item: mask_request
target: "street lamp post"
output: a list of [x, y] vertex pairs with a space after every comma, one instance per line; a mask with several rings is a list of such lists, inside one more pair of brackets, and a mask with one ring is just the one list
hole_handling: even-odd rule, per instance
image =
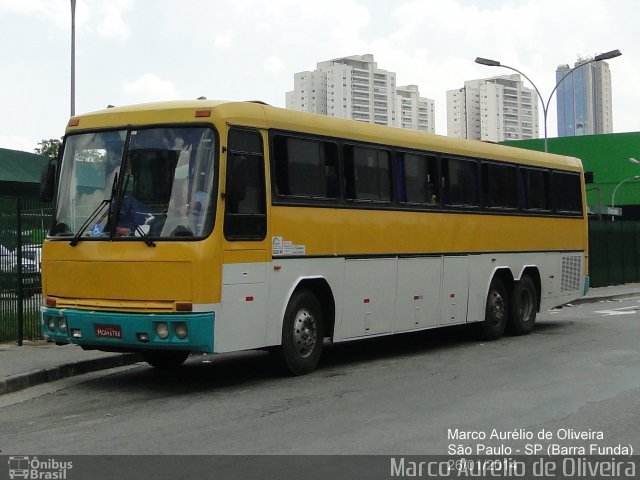
[[70, 102], [71, 106], [70, 111], [72, 118], [75, 114], [75, 14], [76, 0], [71, 0], [71, 77], [70, 90], [71, 88], [70, 97], [71, 97]]
[[544, 151], [548, 152], [547, 116], [549, 105], [552, 97], [558, 87], [564, 80], [567, 76], [577, 69], [591, 63], [603, 60], [612, 59], [623, 54], [617, 49], [597, 55], [593, 58], [569, 70], [556, 84], [551, 92], [547, 101], [545, 102], [539, 90], [532, 80], [527, 75], [515, 68], [502, 64], [498, 61], [479, 57], [475, 58], [475, 63], [487, 66], [498, 67], [502, 67], [516, 72], [525, 77], [534, 88], [542, 105], [544, 122]]
[[[615, 196], [617, 191], [625, 182], [640, 179], [640, 175], [636, 175], [623, 180], [617, 184], [612, 193], [611, 202], [611, 209], [615, 208]], [[640, 161], [632, 157], [631, 157], [627, 160], [631, 163], [638, 165], [640, 165]], [[612, 221], [616, 221], [613, 215], [611, 217]]]
[[[635, 175], [637, 176], [630, 177], [621, 181], [621, 182], [617, 184], [612, 193], [611, 206], [612, 210], [615, 206], [615, 196], [618, 189], [623, 184], [628, 181], [636, 180], [640, 180], [640, 175]], [[613, 214], [611, 218], [614, 222], [614, 218]]]

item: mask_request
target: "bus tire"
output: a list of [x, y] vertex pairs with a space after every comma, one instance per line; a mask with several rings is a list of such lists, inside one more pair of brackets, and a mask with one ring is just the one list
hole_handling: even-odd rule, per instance
[[164, 370], [176, 368], [183, 364], [188, 357], [190, 352], [188, 351], [149, 351], [145, 352], [142, 352], [143, 359], [153, 367]]
[[487, 297], [485, 313], [485, 318], [481, 325], [481, 333], [486, 340], [495, 340], [501, 337], [506, 329], [509, 309], [508, 308], [508, 303], [507, 291], [503, 282], [500, 278], [494, 277], [490, 285]]
[[537, 292], [534, 284], [529, 276], [525, 275], [515, 285], [512, 295], [511, 302], [511, 309], [508, 327], [511, 334], [518, 335], [522, 335], [530, 333], [534, 327], [537, 308]]
[[321, 307], [315, 295], [307, 290], [299, 290], [293, 294], [285, 311], [282, 330], [282, 342], [280, 346], [271, 350], [271, 355], [277, 368], [284, 373], [295, 376], [309, 373], [315, 369], [319, 361], [322, 352], [324, 336], [324, 321]]

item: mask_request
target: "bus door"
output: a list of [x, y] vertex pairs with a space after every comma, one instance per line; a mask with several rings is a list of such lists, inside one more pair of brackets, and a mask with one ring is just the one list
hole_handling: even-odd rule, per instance
[[267, 304], [267, 292], [266, 273], [268, 260], [267, 223], [265, 165], [262, 134], [257, 130], [232, 127], [229, 131], [226, 156], [226, 179], [222, 195], [224, 203], [223, 238], [223, 282], [221, 316], [216, 322], [216, 351], [230, 351], [264, 346], [266, 334]]

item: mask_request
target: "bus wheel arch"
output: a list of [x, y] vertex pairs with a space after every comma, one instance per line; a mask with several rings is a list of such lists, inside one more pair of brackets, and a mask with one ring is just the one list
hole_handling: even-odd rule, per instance
[[529, 277], [533, 283], [537, 297], [536, 312], [540, 312], [542, 288], [541, 276], [539, 270], [536, 266], [527, 266], [523, 271], [520, 277], [521, 280], [525, 276]]
[[517, 335], [524, 335], [530, 333], [534, 327], [535, 323], [536, 314], [539, 310], [540, 304], [540, 286], [539, 274], [535, 268], [525, 270], [525, 271], [514, 285], [511, 296], [508, 327], [510, 333]]
[[496, 270], [493, 275], [487, 292], [485, 310], [485, 316], [484, 321], [480, 322], [481, 335], [487, 340], [495, 340], [502, 337], [507, 327], [510, 308], [509, 306], [514, 282], [512, 274], [508, 268]]
[[273, 361], [278, 370], [291, 375], [302, 375], [310, 372], [315, 369], [322, 353], [325, 331], [325, 324], [323, 310], [319, 299], [313, 291], [303, 287], [295, 289], [288, 302], [284, 315], [282, 326], [281, 344], [269, 350]]
[[331, 288], [325, 278], [319, 277], [314, 278], [304, 278], [299, 281], [293, 290], [291, 296], [288, 300], [289, 303], [291, 298], [298, 290], [305, 289], [312, 293], [317, 299], [322, 310], [324, 325], [324, 338], [333, 338], [334, 332], [336, 312], [335, 305], [335, 299]]

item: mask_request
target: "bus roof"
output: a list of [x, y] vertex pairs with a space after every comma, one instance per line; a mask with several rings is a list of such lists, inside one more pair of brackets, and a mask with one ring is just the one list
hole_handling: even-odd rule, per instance
[[414, 149], [522, 163], [549, 168], [558, 168], [582, 171], [582, 164], [578, 158], [545, 153], [474, 140], [460, 139], [406, 129], [385, 126], [274, 107], [258, 101], [244, 101], [187, 100], [151, 103], [114, 107], [75, 116], [70, 120], [67, 133], [81, 130], [132, 125], [171, 124], [186, 122], [202, 123], [217, 119], [232, 125], [244, 125], [260, 128], [302, 132], [321, 136], [345, 138], [354, 140]]

